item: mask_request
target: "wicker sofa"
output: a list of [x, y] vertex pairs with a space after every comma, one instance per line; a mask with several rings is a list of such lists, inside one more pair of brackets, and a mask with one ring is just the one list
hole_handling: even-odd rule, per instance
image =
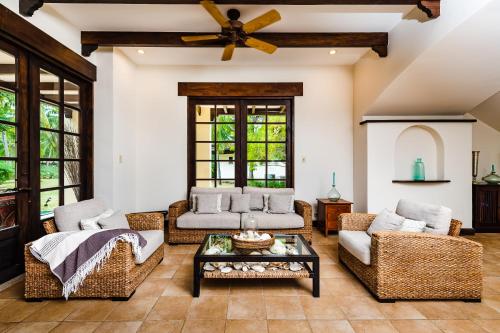
[[[440, 299], [455, 299], [467, 301], [480, 301], [482, 289], [482, 245], [459, 236], [462, 223], [456, 220], [452, 220], [448, 235], [437, 235], [425, 233], [395, 232], [375, 232], [371, 238], [370, 254], [371, 260], [370, 265], [365, 264], [339, 244], [338, 253], [340, 262], [347, 266], [379, 301], [391, 302], [395, 300]], [[366, 231], [376, 216], [372, 214], [351, 213], [339, 216], [339, 230], [358, 231]]]
[[[136, 264], [130, 243], [118, 242], [110, 256], [100, 270], [94, 272], [87, 277], [77, 292], [69, 296], [76, 298], [110, 298], [114, 300], [127, 300], [146, 277], [163, 259], [164, 253], [163, 244], [157, 249], [141, 264]], [[35, 258], [29, 250], [30, 243], [25, 245], [25, 300], [30, 301], [36, 301], [46, 298], [62, 298], [62, 286], [59, 280], [53, 275], [48, 266]], [[126, 215], [131, 228], [136, 231], [157, 230], [163, 230], [164, 224], [164, 216], [160, 213], [139, 213]], [[54, 220], [49, 220], [43, 223], [46, 234], [58, 232]]]

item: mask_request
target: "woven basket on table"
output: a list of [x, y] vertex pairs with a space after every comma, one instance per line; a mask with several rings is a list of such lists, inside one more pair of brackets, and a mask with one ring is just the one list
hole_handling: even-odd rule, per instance
[[246, 254], [250, 253], [254, 251], [259, 251], [263, 250], [268, 249], [274, 244], [275, 238], [273, 234], [270, 234], [271, 238], [267, 240], [246, 240], [238, 239], [233, 236], [232, 238], [232, 247], [237, 249], [240, 253]]

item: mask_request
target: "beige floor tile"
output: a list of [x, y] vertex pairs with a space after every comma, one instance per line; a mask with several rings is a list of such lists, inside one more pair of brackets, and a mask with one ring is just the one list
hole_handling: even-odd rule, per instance
[[335, 301], [340, 307], [345, 314], [348, 319], [355, 320], [385, 319], [385, 318], [382, 312], [378, 309], [377, 305], [380, 304], [371, 297], [344, 296], [343, 296], [338, 297], [334, 297]]
[[19, 323], [9, 329], [9, 333], [42, 333], [49, 332], [55, 327], [59, 324], [59, 322], [55, 322], [47, 321], [45, 322], [27, 322]]
[[169, 283], [170, 279], [151, 278], [146, 280], [137, 288], [135, 293], [131, 299], [135, 298], [156, 297], [161, 296], [164, 291]]
[[[167, 283], [165, 288], [163, 291], [162, 296], [192, 296], [192, 292], [193, 284], [191, 279], [184, 278], [180, 279], [170, 279]], [[203, 288], [200, 294], [204, 292]]]
[[103, 321], [113, 310], [118, 304], [117, 302], [113, 302], [108, 300], [82, 300], [80, 305], [64, 320], [69, 321]]
[[282, 333], [284, 332], [289, 333], [312, 333], [312, 331], [307, 320], [268, 320], [268, 333]]
[[144, 320], [159, 298], [155, 297], [149, 297], [147, 298], [135, 298], [125, 302], [119, 302], [117, 305], [106, 319], [106, 321], [140, 321]]
[[323, 319], [327, 320], [328, 319], [332, 320], [339, 319], [345, 319], [345, 315], [338, 305], [332, 297], [325, 297], [315, 298], [311, 296], [300, 296], [300, 301], [307, 319]]
[[63, 300], [51, 300], [49, 301], [44, 301], [45, 304], [42, 311], [38, 311], [25, 318], [24, 321], [62, 321], [65, 319], [83, 303], [71, 300], [67, 301]]
[[391, 320], [391, 324], [401, 333], [441, 333], [441, 330], [434, 325], [431, 320]]
[[180, 268], [180, 264], [166, 264], [164, 265], [159, 265], [153, 270], [149, 276], [151, 278], [172, 278], [177, 270]]
[[11, 298], [24, 298], [24, 280], [20, 282], [15, 284], [4, 290], [0, 292], [0, 299]]
[[322, 290], [327, 293], [334, 296], [371, 296], [364, 286], [353, 278], [322, 278], [323, 286]]
[[219, 333], [224, 332], [225, 328], [225, 320], [187, 320], [183, 326], [182, 333]]
[[500, 312], [500, 295], [493, 295], [489, 296], [484, 296], [482, 300], [483, 304], [485, 304], [499, 312]]
[[474, 320], [475, 323], [479, 326], [486, 331], [490, 333], [500, 333], [500, 320], [487, 320], [481, 319], [483, 320]]
[[230, 295], [243, 295], [256, 294], [263, 295], [263, 290], [261, 281], [252, 279], [245, 279], [243, 280], [232, 280], [230, 283]]
[[186, 319], [187, 315], [192, 299], [192, 297], [184, 296], [161, 296], [155, 305], [148, 315], [147, 320], [182, 320]]
[[500, 294], [500, 277], [485, 277], [484, 280], [484, 285], [494, 293], [499, 294]]
[[227, 296], [229, 295], [230, 281], [229, 279], [202, 279], [200, 295], [205, 296], [210, 296], [214, 295]]
[[270, 296], [265, 298], [266, 310], [268, 319], [298, 319], [306, 319], [305, 314], [300, 301], [299, 297], [295, 296]]
[[458, 310], [462, 302], [451, 302], [439, 301], [435, 302], [431, 301], [425, 301], [423, 302], [418, 302], [412, 303], [414, 307], [428, 319], [466, 319], [464, 313]]
[[159, 321], [155, 320], [156, 321], [144, 321], [138, 332], [143, 333], [179, 333], [181, 332], [184, 321], [180, 320]]
[[184, 254], [173, 254], [165, 253], [163, 260], [161, 263], [161, 265], [170, 265], [175, 264], [173, 265], [178, 265], [183, 262], [184, 258], [188, 255]]
[[189, 244], [187, 245], [181, 244], [173, 246], [168, 246], [170, 245], [165, 246], [165, 253], [172, 254], [194, 254], [197, 250], [199, 246], [200, 245], [194, 244]]
[[17, 323], [4, 323], [0, 322], [0, 333], [6, 332], [7, 331], [11, 328], [17, 325]]
[[445, 333], [482, 333], [486, 331], [472, 321], [470, 320], [436, 320], [432, 322]]
[[461, 310], [467, 316], [463, 319], [500, 319], [500, 312], [491, 307], [486, 304], [482, 303], [460, 303], [459, 306]]
[[46, 304], [42, 302], [38, 303], [30, 303], [23, 300], [15, 300], [9, 304], [0, 311], [0, 322], [19, 322], [21, 321], [30, 315], [38, 311], [43, 308]]
[[282, 280], [266, 280], [262, 281], [262, 288], [264, 296], [296, 296], [298, 287], [297, 283], [293, 280], [284, 279]]
[[0, 309], [10, 303], [13, 302], [13, 299], [0, 299]]
[[228, 297], [222, 296], [202, 296], [197, 298], [193, 298], [189, 309], [187, 318], [192, 320], [203, 319], [220, 319], [225, 320], [227, 315], [228, 301]]
[[94, 333], [133, 333], [137, 332], [142, 323], [141, 321], [123, 321], [121, 322], [104, 322], [99, 326], [95, 329]]
[[309, 320], [309, 324], [311, 328], [313, 333], [354, 333], [353, 328], [347, 320]]
[[352, 320], [350, 322], [353, 328], [356, 333], [375, 333], [373, 332], [382, 333], [398, 333], [398, 331], [391, 325], [390, 321], [386, 320]]
[[379, 310], [383, 313], [385, 318], [390, 319], [426, 319], [426, 317], [421, 313], [410, 303], [400, 302], [394, 303], [379, 303], [378, 306]]
[[322, 278], [352, 278], [351, 274], [347, 271], [347, 269], [338, 264], [325, 264], [320, 266], [320, 274]]
[[173, 276], [173, 278], [192, 278], [193, 274], [193, 264], [187, 265], [183, 264], [179, 266], [179, 267]]
[[268, 328], [267, 327], [267, 320], [227, 320], [226, 322], [225, 333], [254, 333], [267, 332]]
[[263, 296], [258, 295], [254, 295], [250, 297], [246, 296], [230, 296], [229, 299], [227, 319], [245, 319], [266, 320], [266, 311], [265, 302]]
[[85, 333], [92, 332], [102, 323], [100, 322], [92, 322], [88, 321], [90, 322], [63, 322], [61, 323], [50, 332], [52, 333]]

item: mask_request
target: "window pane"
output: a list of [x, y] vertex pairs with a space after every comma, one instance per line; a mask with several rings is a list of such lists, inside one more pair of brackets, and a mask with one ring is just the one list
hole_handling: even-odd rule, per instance
[[11, 88], [15, 88], [16, 78], [16, 58], [12, 55], [8, 53], [4, 52], [0, 50], [0, 64], [4, 68], [0, 74], [0, 83], [4, 83], [4, 86]]
[[217, 172], [218, 172], [217, 177], [219, 179], [234, 179], [235, 177], [235, 165], [234, 163], [226, 162], [217, 162], [218, 167]]
[[233, 143], [219, 143], [221, 144], [217, 144], [217, 152], [216, 150], [218, 160], [225, 160], [229, 161], [234, 162], [235, 158], [235, 144]]
[[60, 102], [60, 95], [59, 86], [60, 88], [59, 78], [53, 74], [45, 70], [40, 69], [40, 98], [47, 99], [53, 101]]
[[266, 159], [266, 144], [264, 143], [249, 143], [251, 144], [247, 144], [247, 160], [252, 161], [262, 161]]
[[59, 108], [57, 105], [41, 102], [40, 105], [40, 127], [50, 129], [56, 129], [56, 130], [60, 129], [59, 124]]
[[69, 188], [64, 190], [64, 204], [67, 205], [79, 201], [80, 193], [80, 189], [79, 187], [75, 187], [73, 188]]
[[264, 105], [250, 105], [247, 107], [247, 111], [248, 115], [247, 118], [247, 122], [251, 123], [254, 122], [265, 122], [266, 109]]
[[40, 186], [43, 190], [43, 188], [51, 188], [59, 186], [59, 162], [51, 161], [40, 161]]
[[59, 190], [53, 190], [51, 191], [42, 191], [40, 194], [40, 214], [41, 216], [48, 215], [52, 214], [54, 209], [55, 208], [59, 206]]
[[16, 134], [16, 127], [14, 126], [4, 124], [0, 124], [0, 157], [16, 157], [17, 155], [16, 143], [17, 139]]
[[196, 186], [199, 187], [210, 188], [214, 188], [215, 186], [215, 181], [197, 180], [196, 182]]
[[247, 141], [257, 141], [261, 142], [266, 140], [266, 135], [265, 131], [266, 125], [264, 124], [248, 124], [247, 127]]
[[196, 122], [213, 122], [214, 120], [214, 112], [215, 106], [213, 105], [196, 105], [195, 109], [196, 117]]
[[214, 141], [215, 135], [215, 126], [210, 124], [197, 124], [196, 127], [196, 140], [199, 141]]
[[72, 135], [64, 135], [64, 157], [70, 159], [78, 159], [80, 156], [80, 141], [78, 136]]
[[286, 182], [284, 181], [282, 181], [268, 180], [267, 187], [272, 188], [285, 188], [286, 186]]
[[75, 110], [69, 108], [65, 108], [64, 113], [64, 131], [74, 133], [79, 133], [79, 112]]
[[218, 124], [217, 127], [217, 141], [222, 142], [234, 142], [235, 140], [235, 132], [236, 134], [235, 128], [235, 124]]
[[268, 141], [273, 141], [286, 142], [286, 125], [273, 125], [269, 124], [268, 127]]
[[284, 162], [271, 162], [269, 163], [268, 164], [268, 174], [267, 178], [270, 179], [285, 179], [286, 177], [286, 163]]
[[217, 122], [229, 122], [234, 123], [235, 121], [235, 106], [233, 105], [218, 105], [217, 108]]
[[65, 162], [64, 163], [64, 185], [75, 185], [80, 184], [80, 162], [74, 161], [67, 161]]
[[268, 160], [274, 161], [277, 160], [286, 160], [286, 144], [268, 144]]
[[3, 192], [17, 188], [16, 179], [16, 161], [12, 161], [0, 160], [0, 192]]
[[195, 155], [196, 160], [211, 160], [215, 159], [214, 150], [215, 143], [196, 143], [196, 157]]
[[17, 201], [15, 195], [8, 195], [0, 197], [0, 204], [2, 211], [2, 220], [0, 220], [0, 230], [10, 228], [17, 225]]
[[69, 81], [65, 80], [64, 81], [64, 103], [73, 106], [77, 108], [80, 108], [79, 99], [79, 86]]
[[268, 106], [268, 122], [286, 122], [286, 107], [285, 105], [281, 105], [273, 106], [269, 105], [271, 106]]
[[216, 183], [217, 187], [230, 188], [236, 187], [235, 186], [235, 181], [233, 180], [218, 180]]
[[255, 180], [248, 180], [247, 182], [247, 186], [256, 187], [266, 187], [265, 181]]
[[265, 179], [266, 177], [266, 172], [265, 163], [263, 162], [248, 162], [247, 167], [247, 178], [250, 179]]
[[40, 158], [59, 158], [59, 134], [57, 133], [46, 131], [40, 130]]
[[[0, 120], [12, 122], [16, 122], [16, 93], [12, 92], [2, 89], [0, 89]], [[4, 74], [0, 74], [0, 78], [3, 77]]]
[[196, 178], [199, 179], [210, 179], [215, 178], [215, 170], [216, 166], [215, 162], [211, 161], [213, 162], [196, 162]]

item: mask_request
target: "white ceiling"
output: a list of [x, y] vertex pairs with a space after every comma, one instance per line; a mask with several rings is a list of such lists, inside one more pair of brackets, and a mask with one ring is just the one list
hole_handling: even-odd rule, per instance
[[[215, 32], [221, 29], [217, 24], [200, 5], [149, 5], [83, 4], [45, 4], [82, 31], [164, 31]], [[235, 5], [219, 7], [224, 14], [230, 8], [238, 8], [241, 12], [241, 21], [246, 22], [273, 8], [277, 9], [283, 17], [281, 21], [261, 31], [264, 32], [387, 32], [396, 26], [415, 6], [286, 6]], [[271, 56], [249, 49], [237, 49], [233, 60], [228, 64], [222, 64], [220, 60], [222, 50], [215, 48], [144, 48], [145, 54], [139, 55], [136, 48], [120, 48], [131, 60], [140, 65], [310, 65], [354, 65], [370, 48], [340, 48], [335, 56], [331, 56], [328, 49], [281, 49]]]

